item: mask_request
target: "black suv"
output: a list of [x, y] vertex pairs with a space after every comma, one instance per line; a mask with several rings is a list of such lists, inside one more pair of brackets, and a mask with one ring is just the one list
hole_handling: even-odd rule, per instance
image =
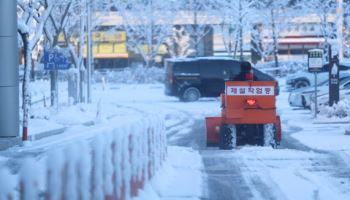
[[[224, 92], [225, 86], [225, 81], [231, 80], [240, 73], [240, 61], [229, 58], [221, 57], [201, 57], [197, 58], [171, 59], [165, 60], [166, 75], [165, 90], [165, 94], [169, 96], [175, 96], [180, 98], [180, 100], [188, 102], [197, 100], [201, 97], [217, 97]], [[253, 67], [254, 80], [267, 81], [276, 80], [272, 77], [254, 68]], [[279, 90], [278, 83], [277, 85], [277, 95]]]

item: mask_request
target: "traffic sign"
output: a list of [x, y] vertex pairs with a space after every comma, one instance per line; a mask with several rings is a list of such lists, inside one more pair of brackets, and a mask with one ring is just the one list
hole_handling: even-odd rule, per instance
[[323, 50], [321, 49], [313, 49], [308, 51], [308, 68], [309, 72], [320, 72], [322, 71], [323, 63]]
[[44, 69], [47, 70], [66, 70], [70, 68], [70, 63], [71, 65], [70, 58], [67, 53], [64, 52], [59, 50], [60, 49], [48, 49], [44, 50]]
[[322, 72], [323, 64], [323, 50], [321, 49], [314, 49], [308, 51], [308, 70], [309, 72], [313, 72], [315, 75], [315, 107], [316, 105], [315, 110], [314, 117], [317, 118], [317, 93], [318, 89], [317, 88], [317, 72]]

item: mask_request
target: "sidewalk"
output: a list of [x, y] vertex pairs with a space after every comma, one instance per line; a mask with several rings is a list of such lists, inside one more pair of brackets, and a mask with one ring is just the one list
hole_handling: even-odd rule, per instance
[[184, 147], [168, 146], [168, 157], [166, 161], [156, 176], [151, 180], [151, 184], [147, 185], [140, 193], [139, 197], [135, 198], [135, 200], [142, 200], [146, 199], [159, 200], [200, 200], [203, 194], [204, 189], [203, 180], [205, 178], [203, 172], [203, 164], [202, 159], [198, 152], [193, 150], [189, 148]]

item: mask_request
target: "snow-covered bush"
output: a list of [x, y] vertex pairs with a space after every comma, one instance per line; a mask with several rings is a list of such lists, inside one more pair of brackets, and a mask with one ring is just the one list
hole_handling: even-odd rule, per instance
[[350, 100], [346, 99], [342, 99], [336, 104], [335, 104], [331, 107], [327, 105], [323, 105], [319, 106], [318, 110], [320, 115], [330, 118], [336, 117], [337, 118], [344, 118], [350, 116]]
[[103, 76], [107, 82], [117, 83], [130, 84], [141, 84], [160, 83], [164, 82], [165, 78], [165, 71], [163, 68], [155, 67], [146, 68], [144, 67], [136, 67], [132, 68], [127, 68], [116, 70], [96, 70], [94, 73], [94, 80], [97, 82], [101, 82]]
[[[307, 64], [306, 62], [296, 61], [281, 61], [283, 62], [279, 62], [279, 68], [277, 68], [279, 71], [279, 76], [283, 77], [300, 71], [306, 71], [307, 69]], [[255, 66], [255, 68], [272, 75], [275, 75], [276, 73], [275, 63], [273, 62], [267, 62], [265, 63], [257, 63]]]

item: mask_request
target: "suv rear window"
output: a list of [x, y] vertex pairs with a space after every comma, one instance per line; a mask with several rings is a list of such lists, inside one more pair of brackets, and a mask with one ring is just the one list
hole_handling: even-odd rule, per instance
[[230, 66], [228, 62], [227, 61], [215, 60], [203, 60], [199, 61], [199, 62], [201, 74], [201, 77], [206, 78], [221, 78], [228, 79], [230, 75]]

